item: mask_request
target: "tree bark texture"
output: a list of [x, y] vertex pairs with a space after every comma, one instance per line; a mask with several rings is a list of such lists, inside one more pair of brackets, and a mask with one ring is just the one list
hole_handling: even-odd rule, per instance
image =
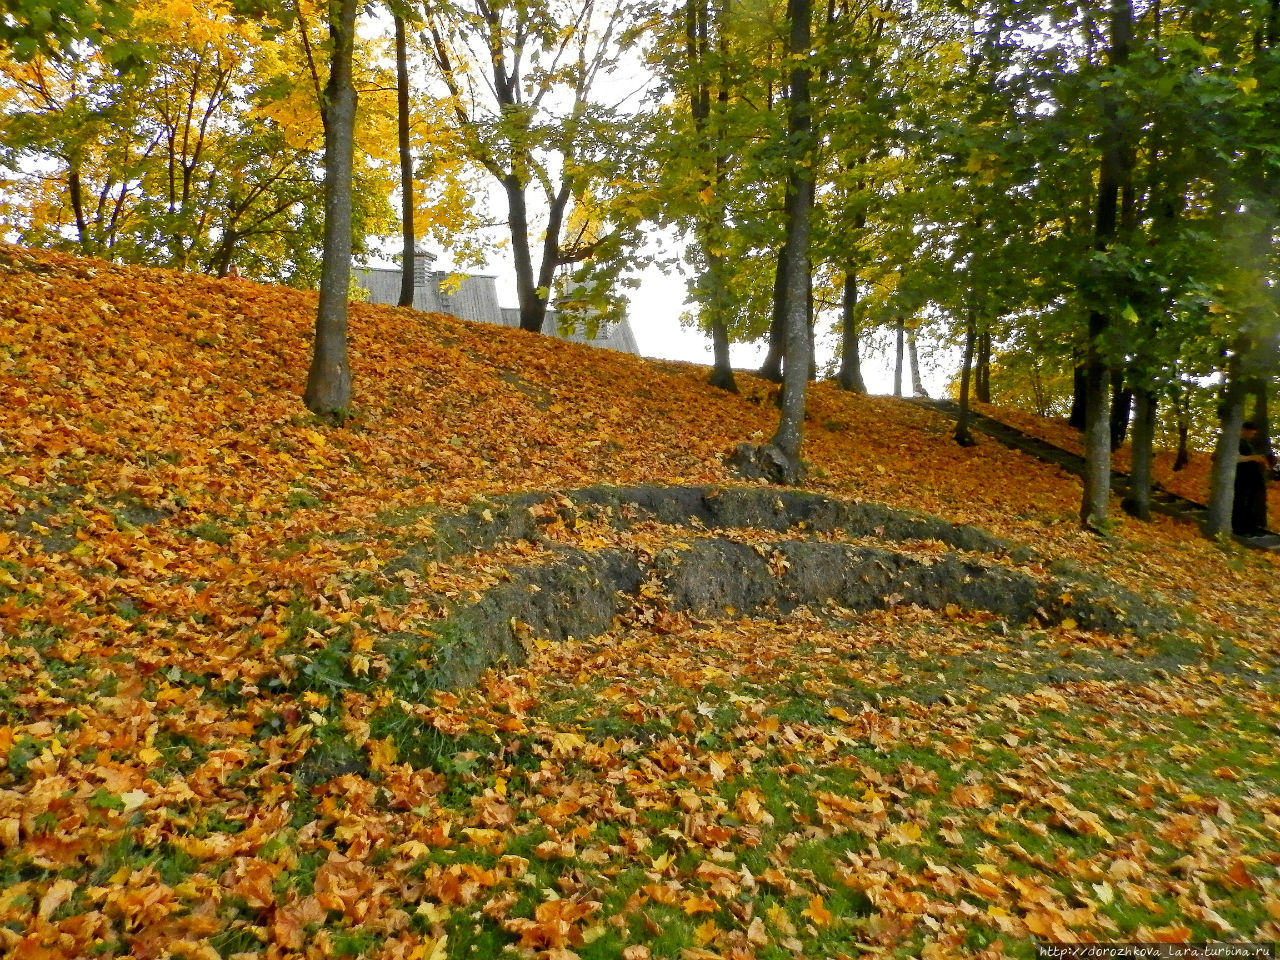
[[[1080, 515], [1082, 527], [1099, 530], [1109, 519], [1110, 471], [1110, 426], [1108, 412], [1109, 371], [1102, 342], [1110, 326], [1110, 319], [1100, 308], [1090, 312], [1088, 323], [1084, 441], [1086, 461]], [[1114, 86], [1107, 93], [1101, 142], [1102, 150], [1095, 224], [1095, 249], [1106, 250], [1117, 237], [1120, 191], [1128, 176], [1125, 166], [1128, 155], [1125, 123], [1118, 100], [1119, 93]], [[1110, 0], [1110, 41], [1109, 58], [1112, 66], [1120, 68], [1127, 64], [1132, 35], [1132, 0]]]
[[846, 264], [842, 304], [841, 329], [841, 362], [837, 377], [837, 382], [841, 389], [865, 394], [867, 390], [861, 370], [858, 319], [857, 313], [858, 303], [857, 276], [855, 264]]
[[1241, 430], [1244, 419], [1245, 390], [1239, 381], [1239, 356], [1237, 352], [1229, 365], [1227, 385], [1220, 411], [1220, 430], [1215, 448], [1210, 483], [1210, 494], [1205, 532], [1208, 537], [1230, 534], [1234, 499], [1235, 476], [1238, 463]]
[[1133, 391], [1134, 418], [1132, 430], [1131, 463], [1129, 491], [1122, 505], [1127, 512], [1143, 521], [1150, 520], [1152, 480], [1153, 448], [1158, 398], [1151, 389], [1138, 388]]
[[412, 307], [414, 295], [416, 259], [416, 240], [414, 226], [413, 164], [410, 139], [409, 79], [405, 25], [403, 17], [394, 16], [397, 75], [397, 120], [402, 199], [401, 209], [402, 231], [402, 275], [398, 306]]
[[325, 162], [323, 256], [313, 355], [304, 396], [305, 405], [314, 413], [325, 415], [338, 414], [350, 407], [351, 381], [347, 342], [347, 317], [352, 239], [351, 225], [353, 146], [357, 97], [352, 78], [352, 63], [358, 0], [335, 0], [330, 5], [331, 66], [324, 93], [322, 113], [325, 138]]
[[786, 354], [780, 419], [772, 443], [785, 457], [794, 476], [799, 477], [802, 470], [800, 457], [807, 386], [810, 371], [808, 282], [811, 217], [814, 190], [812, 174], [807, 161], [811, 128], [810, 105], [810, 68], [803, 58], [811, 43], [811, 0], [788, 0], [789, 52], [798, 57], [798, 65], [791, 71], [788, 110], [788, 141], [799, 154], [793, 157], [788, 180], [784, 258], [786, 264], [783, 288]]

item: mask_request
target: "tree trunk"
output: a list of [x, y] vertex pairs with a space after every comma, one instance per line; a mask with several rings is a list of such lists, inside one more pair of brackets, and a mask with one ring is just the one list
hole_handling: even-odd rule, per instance
[[729, 335], [725, 316], [724, 259], [717, 254], [707, 253], [709, 279], [712, 289], [708, 292], [712, 310], [711, 327], [714, 363], [709, 380], [710, 385], [737, 394], [738, 389], [731, 364]]
[[806, 323], [808, 343], [809, 369], [809, 379], [812, 383], [817, 380], [818, 372], [816, 353], [816, 315], [813, 285], [813, 266], [811, 258], [806, 257], [805, 271], [806, 289], [805, 297], [807, 318]]
[[1084, 363], [1078, 363], [1073, 369], [1073, 396], [1071, 410], [1068, 421], [1068, 425], [1078, 430], [1083, 430], [1085, 425], [1085, 412], [1087, 396], [1087, 375]]
[[961, 376], [961, 385], [959, 399], [959, 408], [954, 436], [955, 442], [962, 446], [971, 446], [975, 444], [970, 429], [970, 394], [973, 360], [975, 351], [976, 329], [976, 313], [971, 307], [966, 314], [965, 339]]
[[837, 383], [841, 389], [864, 394], [867, 392], [860, 365], [857, 307], [858, 295], [856, 269], [851, 262], [846, 265], [842, 307], [841, 330], [841, 362], [837, 377]]
[[928, 399], [929, 395], [924, 386], [921, 378], [918, 347], [916, 333], [914, 329], [908, 332], [907, 344], [913, 396]]
[[351, 404], [351, 377], [347, 347], [347, 316], [352, 244], [351, 224], [353, 149], [357, 96], [351, 77], [357, 0], [335, 0], [330, 5], [330, 34], [332, 45], [330, 72], [324, 93], [322, 114], [325, 138], [324, 168], [325, 172], [324, 203], [323, 259], [312, 362], [304, 395], [305, 405], [314, 413], [330, 416], [344, 412]]
[[1150, 520], [1152, 480], [1153, 447], [1158, 399], [1153, 390], [1142, 388], [1133, 391], [1134, 415], [1131, 455], [1131, 465], [1129, 491], [1122, 505], [1127, 512], [1143, 521]]
[[540, 333], [546, 316], [547, 297], [545, 292], [540, 294], [536, 285], [529, 240], [527, 205], [524, 185], [515, 173], [505, 175], [502, 182], [507, 196], [509, 212], [509, 223], [516, 277], [517, 297], [520, 313], [520, 329], [530, 332]]
[[83, 209], [83, 190], [81, 176], [78, 162], [73, 162], [70, 167], [68, 177], [68, 183], [69, 197], [76, 225], [78, 243], [83, 254], [92, 252], [89, 240], [89, 233]]
[[979, 335], [977, 340], [974, 379], [977, 402], [990, 404], [991, 400], [990, 383], [991, 336], [989, 331], [983, 330]]
[[1172, 398], [1175, 412], [1178, 437], [1178, 448], [1172, 468], [1174, 472], [1184, 469], [1189, 463], [1190, 457], [1189, 453], [1190, 407], [1185, 394], [1175, 386]]
[[1257, 379], [1253, 386], [1254, 403], [1252, 419], [1256, 426], [1258, 434], [1258, 443], [1261, 450], [1268, 455], [1273, 454], [1271, 427], [1269, 413], [1269, 396], [1270, 378], [1265, 376]]
[[402, 222], [402, 266], [401, 287], [398, 302], [400, 307], [412, 307], [414, 296], [416, 259], [414, 217], [413, 167], [410, 139], [409, 84], [406, 32], [403, 17], [396, 15], [394, 19], [397, 74], [397, 120], [402, 198], [401, 212]]
[[772, 442], [787, 462], [788, 479], [793, 483], [802, 476], [801, 450], [807, 383], [810, 370], [807, 292], [811, 219], [814, 185], [808, 158], [811, 127], [810, 106], [810, 68], [807, 62], [811, 32], [811, 0], [788, 0], [789, 51], [798, 61], [790, 76], [788, 122], [788, 142], [795, 150], [788, 178], [784, 260], [786, 267], [783, 289], [786, 360], [782, 390], [781, 417]]
[[1208, 537], [1230, 534], [1234, 499], [1235, 476], [1238, 464], [1241, 430], [1244, 419], [1245, 391], [1238, 380], [1238, 354], [1232, 360], [1220, 416], [1220, 431], [1215, 449], [1211, 475], [1210, 494], [1205, 532]]
[[895, 360], [893, 384], [893, 397], [903, 397], [903, 383], [905, 336], [905, 321], [900, 318], [895, 323]]
[[767, 354], [758, 372], [758, 376], [776, 383], [783, 382], [783, 360], [785, 352], [785, 327], [784, 294], [786, 271], [785, 248], [776, 263], [768, 346]]
[[[1110, 484], [1110, 426], [1108, 416], [1108, 368], [1102, 341], [1109, 327], [1109, 317], [1100, 310], [1093, 310], [1089, 316], [1086, 367], [1086, 390], [1084, 440], [1086, 464], [1080, 514], [1082, 527], [1100, 530], [1108, 521]], [[1127, 125], [1120, 109], [1119, 94], [1113, 87], [1106, 102], [1095, 226], [1095, 248], [1104, 252], [1117, 237], [1120, 190], [1126, 179], [1125, 160], [1128, 155], [1126, 131]], [[1110, 60], [1113, 66], [1122, 67], [1127, 63], [1132, 34], [1132, 0], [1110, 0]]]
[[[712, 297], [715, 309], [712, 321], [712, 332], [714, 364], [709, 384], [736, 394], [738, 390], [730, 359], [729, 322], [730, 309], [728, 288], [726, 283], [727, 267], [725, 259], [712, 244], [708, 244], [706, 254], [712, 278]], [[717, 47], [720, 58], [719, 86], [716, 97], [719, 122], [723, 125], [730, 102], [728, 73], [729, 53], [723, 1], [715, 9], [718, 26]], [[725, 205], [723, 195], [724, 172], [726, 161], [724, 144], [713, 132], [710, 138], [715, 155], [714, 192], [714, 228], [718, 232], [725, 230]], [[704, 55], [709, 46], [710, 14], [706, 0], [697, 0], [700, 4], [701, 24], [694, 27], [698, 37], [696, 42]], [[701, 111], [710, 119], [711, 111], [709, 90], [704, 87], [700, 98], [705, 107]]]
[[1091, 359], [1086, 369], [1085, 423], [1084, 434], [1085, 459], [1084, 484], [1080, 515], [1082, 526], [1088, 529], [1101, 529], [1109, 518], [1110, 472], [1110, 427], [1108, 414], [1109, 378], [1105, 361], [1099, 356], [1100, 348], [1095, 345], [1106, 326], [1106, 317], [1094, 312], [1090, 317]]
[[1109, 420], [1110, 440], [1110, 448], [1113, 453], [1121, 447], [1127, 435], [1132, 412], [1133, 400], [1133, 391], [1125, 386], [1125, 375], [1123, 371], [1117, 370], [1111, 373], [1111, 408]]

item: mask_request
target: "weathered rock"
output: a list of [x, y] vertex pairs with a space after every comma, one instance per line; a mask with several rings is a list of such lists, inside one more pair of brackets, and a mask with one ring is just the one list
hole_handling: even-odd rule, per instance
[[793, 486], [803, 482], [805, 473], [803, 465], [794, 463], [775, 445], [742, 443], [738, 445], [726, 459], [726, 464], [740, 476], [748, 480], [762, 480], [778, 486]]

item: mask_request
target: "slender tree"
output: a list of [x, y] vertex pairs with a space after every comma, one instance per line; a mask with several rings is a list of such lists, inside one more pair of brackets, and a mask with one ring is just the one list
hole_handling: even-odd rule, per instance
[[853, 262], [848, 262], [845, 269], [842, 301], [840, 366], [837, 376], [837, 383], [842, 389], [865, 394], [867, 390], [861, 369], [859, 342], [857, 273]]
[[[1122, 95], [1121, 74], [1128, 61], [1133, 31], [1132, 0], [1110, 0], [1109, 25], [1109, 60], [1114, 72], [1104, 109], [1104, 126], [1101, 137], [1102, 157], [1098, 185], [1094, 232], [1096, 249], [1105, 252], [1117, 238], [1120, 189], [1128, 174], [1126, 167], [1127, 147], [1126, 119], [1119, 99]], [[1098, 529], [1108, 521], [1110, 485], [1110, 427], [1108, 409], [1110, 375], [1105, 342], [1110, 320], [1106, 310], [1099, 306], [1091, 310], [1088, 322], [1088, 343], [1085, 367], [1085, 418], [1084, 441], [1086, 462], [1080, 516], [1082, 527]]]
[[977, 325], [976, 312], [971, 306], [966, 312], [964, 342], [962, 362], [957, 421], [954, 436], [955, 442], [962, 446], [971, 446], [975, 444], [970, 428], [970, 400], [973, 362], [977, 335]]
[[414, 227], [414, 179], [410, 135], [410, 87], [405, 19], [401, 12], [397, 11], [393, 14], [395, 37], [397, 96], [397, 126], [401, 184], [402, 267], [398, 306], [409, 307], [413, 305], [416, 261], [416, 239]]
[[329, 0], [329, 23], [331, 47], [329, 76], [323, 94], [322, 113], [325, 133], [324, 252], [312, 359], [304, 397], [305, 405], [314, 413], [331, 416], [340, 414], [350, 407], [352, 383], [348, 356], [347, 318], [352, 246], [351, 218], [355, 123], [357, 98], [352, 75], [354, 40], [358, 0]]
[[[922, 381], [916, 330], [913, 326], [907, 333], [907, 343], [913, 396], [927, 399], [929, 395]], [[984, 402], [989, 402], [989, 382], [988, 385], [988, 399]]]
[[[451, 110], [470, 158], [496, 180], [506, 200], [508, 234], [513, 258], [521, 329], [541, 332], [559, 268], [600, 263], [619, 256], [626, 229], [605, 202], [613, 183], [628, 182], [621, 170], [633, 156], [631, 137], [641, 126], [598, 100], [595, 89], [598, 80], [618, 64], [624, 33], [634, 12], [628, 0], [462, 0], [430, 4], [426, 11], [431, 60], [446, 89]], [[619, 302], [595, 282], [577, 285], [575, 299], [589, 299], [593, 307], [618, 309]], [[573, 237], [565, 230], [578, 210], [579, 227]]]
[[785, 480], [796, 483], [802, 475], [801, 450], [807, 384], [810, 372], [809, 250], [814, 186], [811, 165], [810, 66], [807, 61], [811, 43], [811, 0], [788, 0], [789, 55], [794, 64], [790, 73], [788, 100], [788, 141], [793, 151], [786, 198], [786, 239], [782, 255], [785, 268], [782, 292], [786, 350], [780, 422], [771, 442], [786, 460]]

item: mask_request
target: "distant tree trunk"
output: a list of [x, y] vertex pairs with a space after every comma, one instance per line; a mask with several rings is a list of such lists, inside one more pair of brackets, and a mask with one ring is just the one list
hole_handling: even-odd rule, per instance
[[1260, 377], [1254, 383], [1252, 392], [1254, 397], [1254, 403], [1252, 419], [1258, 429], [1257, 441], [1261, 449], [1269, 455], [1273, 452], [1271, 428], [1269, 413], [1269, 393], [1270, 381], [1268, 377]]
[[816, 354], [816, 318], [815, 301], [813, 287], [813, 264], [811, 258], [806, 258], [805, 270], [806, 284], [806, 304], [807, 320], [806, 324], [808, 341], [809, 369], [809, 381], [816, 381], [818, 374], [818, 368]]
[[[709, 317], [713, 349], [713, 367], [708, 381], [711, 385], [734, 393], [738, 391], [730, 360], [725, 258], [719, 251], [719, 236], [724, 229], [724, 201], [722, 196], [724, 149], [711, 130], [712, 101], [710, 84], [705, 72], [709, 53], [711, 16], [708, 0], [687, 0], [685, 7], [686, 62], [692, 77], [689, 93], [691, 116], [699, 138], [698, 148], [705, 164], [708, 153], [713, 157], [705, 176], [705, 183], [712, 196], [698, 225], [699, 240], [706, 263], [706, 272], [701, 285], [703, 315]], [[722, 114], [728, 103], [729, 94], [722, 65], [717, 101]], [[719, 42], [720, 54], [727, 60], [727, 40], [721, 23]]]
[[904, 349], [905, 345], [905, 321], [900, 318], [895, 323], [895, 361], [893, 387], [893, 395], [898, 398], [903, 396]]
[[767, 354], [758, 372], [758, 376], [776, 383], [783, 382], [783, 360], [785, 352], [785, 330], [784, 293], [786, 273], [785, 247], [776, 263]]
[[1126, 437], [1132, 412], [1133, 391], [1125, 386], [1125, 373], [1121, 370], [1114, 370], [1111, 375], [1111, 408], [1109, 421], [1110, 437], [1110, 448], [1113, 452], [1122, 446]]
[[962, 446], [972, 446], [975, 442], [970, 431], [970, 392], [976, 336], [976, 313], [971, 307], [966, 314], [965, 338], [961, 376], [961, 385], [959, 399], [959, 408], [954, 436], [955, 441]]
[[[732, 393], [737, 393], [738, 389], [731, 364], [729, 335], [722, 315], [718, 312], [712, 319], [713, 367], [709, 380], [709, 384]], [[712, 269], [718, 273], [724, 266], [719, 266]]]
[[837, 382], [841, 389], [864, 394], [867, 392], [860, 365], [857, 305], [858, 295], [856, 269], [853, 262], [846, 263], [842, 308], [841, 329], [841, 362], [837, 378]]
[[303, 400], [310, 411], [324, 415], [339, 414], [351, 405], [351, 377], [347, 348], [347, 316], [352, 240], [351, 225], [353, 150], [357, 96], [352, 80], [352, 60], [358, 0], [334, 0], [330, 4], [330, 34], [332, 45], [330, 71], [323, 97], [322, 115], [325, 138], [324, 229], [322, 271], [312, 360]]
[[913, 396], [927, 399], [929, 395], [924, 387], [921, 376], [916, 332], [913, 328], [907, 335], [907, 343]]
[[410, 140], [409, 81], [405, 24], [403, 17], [396, 15], [394, 19], [397, 74], [397, 120], [402, 198], [401, 210], [402, 224], [402, 260], [401, 283], [398, 305], [402, 307], [412, 307], [414, 295], [416, 258], [414, 216], [413, 165]]
[[794, 157], [788, 177], [785, 254], [786, 272], [784, 286], [786, 353], [780, 422], [771, 442], [787, 461], [788, 479], [794, 483], [801, 475], [801, 447], [807, 384], [810, 366], [808, 330], [809, 308], [807, 293], [811, 216], [814, 188], [812, 173], [807, 162], [808, 144], [811, 128], [810, 105], [810, 69], [806, 55], [811, 43], [811, 0], [788, 0], [789, 52], [798, 60], [790, 75], [788, 121], [788, 142], [799, 147], [803, 155]]
[[79, 161], [72, 161], [69, 168], [68, 181], [69, 197], [76, 226], [78, 242], [82, 253], [86, 254], [91, 252], [91, 247], [88, 226], [85, 219], [83, 203], [83, 190]]
[[1085, 364], [1077, 363], [1073, 369], [1073, 396], [1071, 410], [1068, 421], [1068, 425], [1078, 430], [1083, 430], [1085, 425], [1085, 412], [1087, 397], [1087, 374]]
[[1150, 520], [1152, 480], [1153, 447], [1158, 399], [1153, 390], [1138, 387], [1133, 393], [1134, 413], [1129, 491], [1122, 505], [1127, 512], [1143, 521]]
[[[1082, 527], [1100, 529], [1108, 521], [1110, 485], [1110, 426], [1108, 416], [1108, 389], [1109, 373], [1102, 341], [1109, 327], [1109, 316], [1096, 308], [1089, 316], [1086, 367], [1086, 390], [1084, 440], [1086, 462], [1080, 516]], [[1127, 179], [1126, 159], [1131, 153], [1127, 145], [1127, 121], [1120, 110], [1119, 93], [1113, 90], [1106, 104], [1095, 225], [1095, 249], [1106, 250], [1117, 237], [1120, 190]], [[1132, 0], [1110, 0], [1109, 57], [1113, 67], [1127, 63], [1132, 34]]]
[[1238, 464], [1240, 438], [1244, 415], [1245, 391], [1239, 380], [1239, 353], [1231, 359], [1227, 384], [1220, 410], [1220, 430], [1214, 453], [1211, 475], [1210, 494], [1205, 532], [1207, 536], [1214, 537], [1230, 533], [1234, 499], [1235, 476]]
[[1178, 436], [1178, 448], [1172, 468], [1174, 472], [1180, 471], [1188, 465], [1190, 458], [1189, 450], [1190, 412], [1190, 407], [1185, 394], [1180, 388], [1175, 387], [1172, 396], [1176, 419], [1176, 425]]
[[978, 336], [976, 350], [975, 370], [974, 374], [976, 399], [981, 403], [991, 403], [990, 382], [991, 336], [989, 331], [983, 330]]

